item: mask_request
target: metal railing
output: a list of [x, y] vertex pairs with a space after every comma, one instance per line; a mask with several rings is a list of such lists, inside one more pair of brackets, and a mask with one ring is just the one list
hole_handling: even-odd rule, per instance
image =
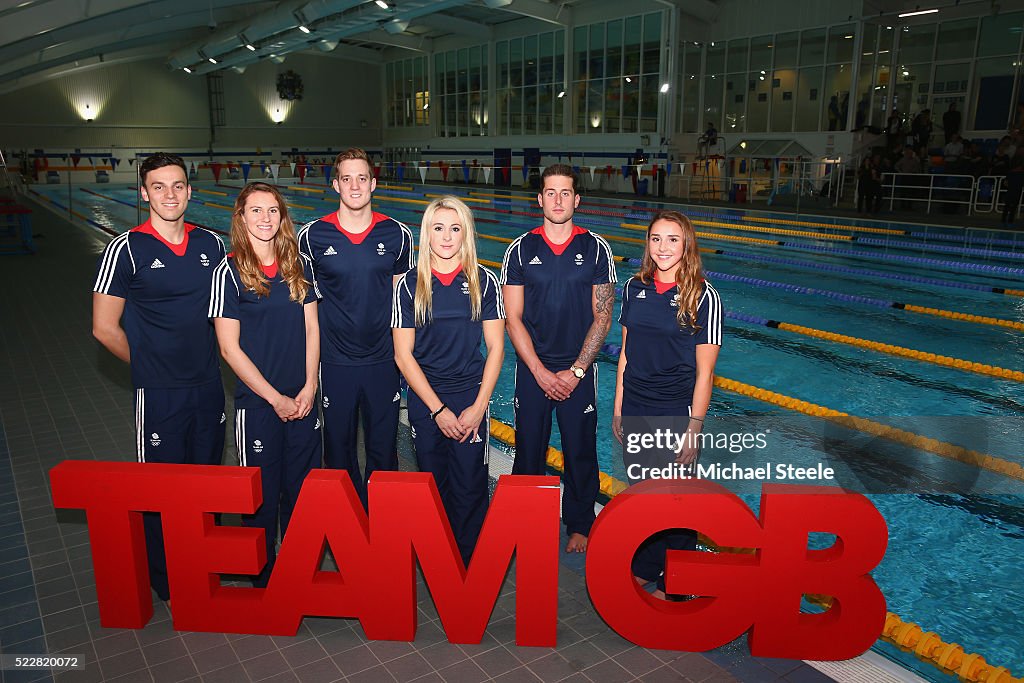
[[972, 212], [977, 186], [974, 177], [969, 175], [917, 173], [919, 174], [891, 173], [882, 173], [881, 185], [882, 199], [888, 199], [888, 208], [892, 211], [898, 200], [903, 208], [912, 209], [924, 208], [925, 213], [930, 213], [933, 205], [948, 207], [954, 211], [960, 206], [966, 207], [968, 216]]
[[977, 178], [974, 206], [975, 213], [985, 213], [997, 211], [1001, 211], [1002, 206], [1001, 195], [1006, 192], [1005, 181], [1005, 176], [1000, 176], [988, 175]]

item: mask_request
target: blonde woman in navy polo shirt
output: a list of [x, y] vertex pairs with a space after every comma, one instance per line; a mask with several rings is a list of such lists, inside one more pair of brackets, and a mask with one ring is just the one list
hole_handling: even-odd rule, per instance
[[[622, 326], [622, 348], [619, 359], [613, 422], [614, 436], [622, 442], [622, 417], [643, 416], [689, 416], [686, 430], [694, 435], [701, 432], [712, 394], [714, 369], [722, 341], [722, 304], [717, 291], [705, 280], [694, 229], [688, 217], [674, 211], [663, 211], [656, 214], [649, 226], [640, 272], [628, 280], [623, 288], [620, 322]], [[663, 532], [642, 546], [633, 560], [633, 572], [639, 583], [658, 582], [654, 596], [665, 598], [663, 575], [666, 549], [694, 549], [697, 535], [691, 530]], [[691, 466], [699, 456], [697, 448], [686, 444], [676, 457], [678, 463]]]
[[[468, 206], [451, 195], [432, 200], [423, 214], [417, 266], [402, 276], [395, 287], [392, 321], [396, 363], [409, 385], [408, 410], [420, 470], [433, 473], [462, 558], [467, 567], [483, 523], [488, 501], [488, 442], [489, 401], [500, 372], [504, 348], [504, 308], [497, 277], [477, 262], [474, 221]], [[480, 351], [482, 338], [487, 350], [486, 361]]]
[[209, 314], [213, 320], [222, 354], [239, 379], [235, 394], [235, 438], [241, 466], [261, 468], [263, 503], [253, 516], [243, 516], [244, 526], [264, 528], [268, 562], [253, 582], [256, 587], [266, 587], [275, 562], [278, 524], [283, 538], [303, 481], [311, 469], [320, 466], [322, 452], [320, 423], [315, 407], [320, 351], [317, 308], [318, 294], [310, 260], [300, 255], [294, 229], [283, 198], [275, 187], [258, 181], [247, 185], [236, 199], [231, 229], [232, 252], [215, 270]]

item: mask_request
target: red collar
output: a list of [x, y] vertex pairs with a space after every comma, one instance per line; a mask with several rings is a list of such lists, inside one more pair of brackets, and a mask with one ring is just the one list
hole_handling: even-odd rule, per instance
[[272, 279], [276, 277], [278, 272], [278, 265], [276, 261], [274, 263], [268, 266], [261, 264], [261, 268], [263, 272], [268, 278]]
[[678, 283], [674, 282], [664, 283], [659, 281], [655, 279], [654, 282], [655, 287], [658, 294], [663, 294], [676, 287]]
[[360, 233], [353, 233], [345, 229], [340, 223], [337, 212], [336, 211], [320, 219], [333, 225], [350, 240], [353, 244], [358, 245], [366, 238], [377, 224], [388, 219], [388, 216], [372, 211], [372, 219], [368, 228], [364, 231]]
[[431, 271], [434, 277], [435, 277], [446, 287], [451, 285], [459, 274], [463, 271], [461, 263], [458, 268], [449, 273], [440, 273], [432, 268]]
[[574, 224], [573, 229], [569, 237], [565, 242], [558, 244], [551, 242], [542, 225], [530, 232], [541, 235], [544, 240], [551, 250], [556, 256], [560, 256], [572, 241], [576, 235], [587, 233], [587, 231]]
[[182, 256], [186, 253], [189, 239], [189, 234], [196, 226], [186, 223], [184, 225], [184, 238], [180, 244], [173, 244], [167, 241], [156, 229], [152, 224], [151, 220], [147, 220], [146, 222], [131, 231], [152, 235], [170, 249], [175, 256]]

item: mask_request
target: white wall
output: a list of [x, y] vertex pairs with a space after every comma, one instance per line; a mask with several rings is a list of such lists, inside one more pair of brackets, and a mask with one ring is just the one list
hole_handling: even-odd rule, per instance
[[[169, 70], [161, 59], [93, 68], [0, 95], [4, 124], [0, 130], [0, 146], [10, 149], [112, 147], [149, 148], [206, 148], [210, 143], [206, 78]], [[281, 66], [266, 61], [249, 67], [243, 75], [228, 71], [223, 76], [226, 127], [218, 128], [214, 147], [339, 147], [379, 145], [381, 138], [380, 94], [381, 90], [381, 67], [324, 56], [294, 54]], [[276, 74], [291, 69], [304, 79], [304, 100], [288, 103], [276, 98]], [[288, 108], [287, 117], [279, 127], [269, 117], [275, 107]], [[90, 124], [83, 119], [86, 103], [93, 120]]]

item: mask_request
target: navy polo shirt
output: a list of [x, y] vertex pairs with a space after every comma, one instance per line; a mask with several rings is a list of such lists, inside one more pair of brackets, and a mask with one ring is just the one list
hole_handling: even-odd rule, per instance
[[[244, 287], [235, 260], [229, 255], [216, 268], [213, 281], [209, 314], [210, 318], [228, 318], [238, 320], [240, 325], [239, 343], [241, 348], [267, 381], [281, 394], [292, 397], [296, 396], [305, 384], [306, 374], [305, 359], [306, 345], [304, 305], [318, 300], [316, 285], [309, 259], [301, 255], [304, 277], [310, 284], [305, 299], [301, 304], [290, 299], [290, 290], [275, 266], [269, 273], [263, 269], [269, 280], [269, 296], [259, 296], [252, 290]], [[234, 404], [238, 408], [264, 408], [269, 404], [241, 381], [237, 381]]]
[[524, 302], [523, 321], [539, 358], [544, 365], [561, 369], [568, 368], [577, 358], [587, 333], [593, 322], [593, 286], [616, 282], [616, 276], [611, 249], [604, 238], [574, 225], [570, 239], [559, 246], [548, 241], [541, 226], [519, 237], [510, 244], [503, 258], [500, 284], [524, 287]]
[[212, 232], [186, 223], [184, 241], [177, 246], [166, 242], [148, 220], [142, 225], [118, 236], [107, 245], [99, 261], [93, 291], [125, 299], [123, 324], [130, 350], [130, 365], [133, 385], [137, 388], [180, 388], [200, 385], [220, 378], [214, 330], [207, 316], [212, 273], [226, 253], [221, 239]]
[[486, 268], [477, 266], [481, 295], [481, 320], [471, 320], [471, 306], [467, 279], [461, 269], [455, 273], [445, 276], [432, 275], [432, 318], [422, 327], [415, 327], [414, 303], [418, 269], [409, 270], [399, 281], [395, 289], [391, 327], [416, 329], [413, 355], [436, 393], [457, 393], [481, 385], [485, 361], [481, 348], [484, 320], [504, 319], [505, 313], [497, 277]]
[[700, 329], [694, 334], [691, 327], [681, 328], [677, 321], [679, 286], [673, 286], [660, 294], [655, 283], [645, 284], [635, 275], [628, 280], [623, 288], [620, 323], [628, 332], [623, 352], [628, 360], [623, 377], [623, 386], [642, 402], [659, 403], [663, 401], [689, 404], [692, 399], [696, 374], [696, 346], [704, 344], [721, 345], [723, 308], [718, 292], [706, 281], [697, 311], [697, 324]]
[[393, 360], [394, 353], [390, 326], [391, 300], [393, 289], [393, 276], [403, 274], [412, 267], [413, 242], [411, 233], [406, 226], [386, 216], [375, 212], [369, 229], [357, 235], [348, 232], [340, 225], [336, 211], [304, 226], [298, 236], [300, 251], [311, 260], [322, 298], [318, 309], [321, 334], [321, 362], [339, 365], [363, 365]]

